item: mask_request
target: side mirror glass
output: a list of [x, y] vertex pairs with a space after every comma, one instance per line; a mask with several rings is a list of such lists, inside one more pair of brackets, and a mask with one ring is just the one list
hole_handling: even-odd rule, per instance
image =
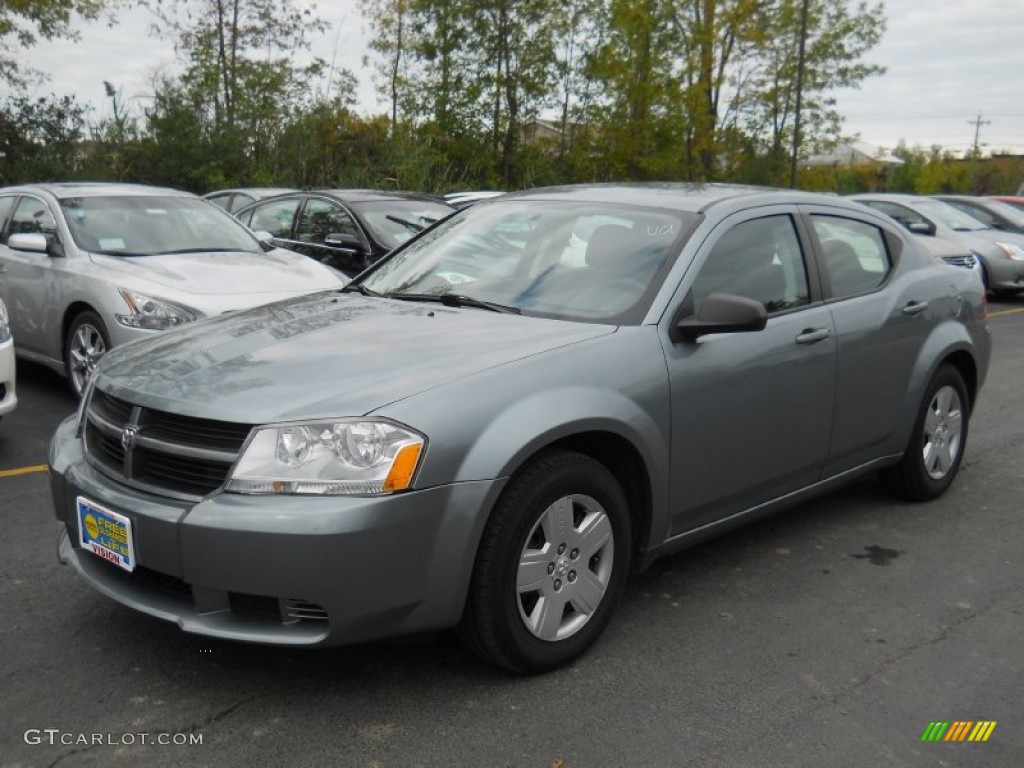
[[358, 236], [348, 233], [331, 233], [326, 236], [324, 242], [326, 246], [353, 250], [363, 252], [365, 248], [361, 240]]
[[704, 298], [697, 316], [690, 316], [678, 321], [674, 329], [674, 340], [695, 340], [703, 335], [714, 333], [727, 333], [750, 332], [763, 330], [767, 321], [767, 312], [763, 303], [749, 298], [723, 293], [713, 293]]

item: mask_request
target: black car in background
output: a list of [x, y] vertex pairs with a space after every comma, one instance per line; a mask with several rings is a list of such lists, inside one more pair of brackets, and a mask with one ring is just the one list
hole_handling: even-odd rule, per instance
[[351, 277], [355, 275], [428, 226], [452, 214], [457, 209], [438, 198], [423, 194], [356, 189], [331, 189], [290, 193], [252, 203], [234, 214], [254, 231], [269, 233], [273, 244], [311, 257]]
[[245, 206], [262, 199], [296, 191], [292, 188], [260, 187], [249, 187], [227, 189], [210, 192], [203, 196], [203, 199], [216, 205], [229, 213], [234, 213]]

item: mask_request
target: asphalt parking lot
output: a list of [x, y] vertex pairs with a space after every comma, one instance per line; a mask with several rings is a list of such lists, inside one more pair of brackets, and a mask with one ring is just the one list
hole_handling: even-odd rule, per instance
[[[50, 433], [75, 406], [63, 379], [33, 364], [19, 366], [20, 409], [0, 423], [0, 766], [217, 765], [394, 767], [433, 766], [562, 768], [676, 766], [1024, 766], [1024, 539], [1021, 447], [1024, 443], [1024, 303], [1023, 299], [989, 305], [995, 351], [989, 376], [972, 421], [965, 464], [952, 490], [927, 506], [892, 503], [873, 478], [658, 563], [632, 582], [610, 627], [589, 654], [569, 668], [536, 678], [517, 678], [475, 660], [448, 634], [429, 640], [306, 652], [247, 646], [188, 636], [171, 625], [133, 613], [85, 587], [55, 559], [56, 534], [44, 465]], [[921, 742], [931, 721], [996, 721], [985, 743]], [[203, 744], [143, 744], [140, 735], [200, 735]]]

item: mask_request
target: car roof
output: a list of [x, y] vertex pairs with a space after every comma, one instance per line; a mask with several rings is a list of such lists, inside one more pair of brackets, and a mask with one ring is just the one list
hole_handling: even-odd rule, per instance
[[257, 198], [263, 198], [286, 194], [297, 191], [293, 188], [263, 187], [239, 187], [211, 190], [203, 195], [204, 198], [216, 195], [242, 194]]
[[129, 195], [134, 196], [161, 196], [196, 197], [191, 193], [176, 189], [138, 184], [106, 182], [54, 182], [50, 183], [24, 184], [3, 188], [1, 192], [42, 192], [47, 193], [58, 199], [73, 197], [96, 197]]
[[912, 204], [921, 200], [921, 196], [903, 193], [859, 193], [861, 194], [850, 195], [848, 199], [857, 200], [877, 200]]
[[352, 203], [388, 200], [410, 200], [424, 202], [431, 202], [443, 205], [448, 205], [442, 198], [430, 195], [412, 192], [366, 189], [348, 189], [323, 188], [319, 189], [305, 190], [306, 194], [322, 194], [334, 197], [344, 202]]
[[797, 190], [729, 184], [672, 182], [658, 183], [592, 184], [549, 187], [509, 193], [494, 202], [529, 200], [547, 201], [560, 200], [588, 202], [623, 203], [681, 211], [699, 213], [718, 203], [725, 201], [746, 198], [752, 203], [778, 204], [815, 203], [833, 204], [842, 199], [835, 196], [805, 192]]

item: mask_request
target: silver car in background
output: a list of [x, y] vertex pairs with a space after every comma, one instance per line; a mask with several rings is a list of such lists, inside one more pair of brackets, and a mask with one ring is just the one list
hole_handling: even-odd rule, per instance
[[16, 365], [12, 336], [10, 330], [9, 319], [4, 302], [0, 298], [0, 417], [7, 415], [14, 410], [17, 404], [15, 371]]
[[344, 277], [306, 257], [263, 243], [229, 214], [187, 192], [138, 185], [65, 183], [29, 185], [0, 189], [0, 298], [7, 302], [18, 355], [49, 366], [66, 375], [77, 395], [100, 357], [112, 347], [206, 317], [344, 285]]
[[933, 198], [891, 193], [881, 194], [872, 193], [855, 195], [850, 198], [892, 217], [908, 230], [922, 237], [937, 236], [950, 241], [959, 242], [980, 260], [982, 282], [988, 290], [995, 294], [1004, 293], [1010, 294], [1024, 291], [1024, 235], [992, 229], [976, 219], [945, 201]]

